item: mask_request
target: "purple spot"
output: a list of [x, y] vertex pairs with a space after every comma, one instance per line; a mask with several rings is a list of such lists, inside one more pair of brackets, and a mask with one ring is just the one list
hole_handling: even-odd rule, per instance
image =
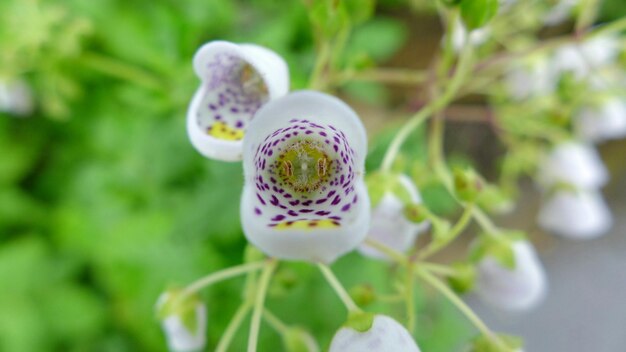
[[343, 210], [344, 212], [349, 210], [351, 206], [351, 204], [349, 203], [345, 205], [341, 208], [342, 212]]
[[293, 210], [289, 210], [288, 213], [288, 215], [296, 217], [294, 216], [298, 216], [298, 213], [297, 212]]
[[332, 205], [336, 205], [340, 203], [341, 199], [340, 195], [337, 195], [333, 200], [331, 204]]
[[272, 195], [271, 198], [270, 203], [275, 206], [276, 206], [280, 203], [279, 202], [276, 196], [274, 195]]
[[318, 215], [323, 216], [329, 215], [332, 212], [328, 211], [318, 211], [314, 214]]
[[255, 207], [254, 210], [256, 215], [261, 215], [262, 213], [260, 209]]
[[314, 211], [313, 209], [302, 209], [298, 211], [301, 213], [310, 213]]
[[278, 215], [277, 215], [270, 220], [275, 221], [281, 221], [285, 219], [286, 217], [284, 215], [280, 214]]
[[323, 198], [318, 200], [314, 203], [317, 204], [321, 204], [327, 201], [329, 199], [325, 198]]
[[313, 201], [312, 200], [308, 200], [303, 202], [302, 203], [303, 206], [307, 206], [311, 205]]
[[258, 194], [256, 194], [258, 198], [262, 205], [266, 205], [266, 204], [265, 200], [261, 197], [261, 195], [257, 193]]
[[297, 200], [291, 201], [289, 201], [289, 204], [293, 206], [297, 206], [300, 202], [300, 201], [296, 199]]
[[239, 120], [238, 122], [237, 120], [235, 127], [238, 128], [242, 128], [243, 126], [243, 122]]

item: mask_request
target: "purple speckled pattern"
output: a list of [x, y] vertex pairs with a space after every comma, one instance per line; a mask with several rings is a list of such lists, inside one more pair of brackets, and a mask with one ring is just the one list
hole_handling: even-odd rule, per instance
[[[359, 200], [355, 192], [356, 175], [354, 150], [349, 146], [345, 133], [330, 125], [318, 124], [306, 119], [291, 119], [287, 126], [278, 129], [268, 135], [260, 145], [256, 147], [254, 161], [256, 172], [254, 176], [256, 196], [254, 211], [256, 215], [268, 218], [270, 227], [274, 227], [281, 223], [289, 224], [298, 221], [309, 221], [312, 228], [317, 220], [326, 220], [337, 226], [350, 214]], [[286, 183], [277, 160], [298, 143], [308, 143], [315, 146], [316, 151], [323, 153], [328, 159], [329, 163], [324, 165], [324, 177], [321, 183], [314, 188], [304, 191], [295, 189], [292, 185]]]
[[214, 55], [206, 65], [207, 76], [204, 80], [205, 91], [200, 108], [197, 112], [197, 122], [200, 128], [209, 132], [214, 123], [222, 122], [232, 129], [244, 130], [258, 109], [269, 100], [267, 88], [261, 77], [252, 66], [239, 57], [231, 53], [222, 52]]

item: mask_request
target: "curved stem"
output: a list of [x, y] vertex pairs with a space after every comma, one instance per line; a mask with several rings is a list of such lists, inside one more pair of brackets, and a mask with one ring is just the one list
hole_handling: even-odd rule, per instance
[[468, 319], [479, 331], [498, 345], [507, 351], [511, 351], [498, 336], [490, 330], [487, 326], [473, 311], [468, 305], [464, 302], [446, 285], [437, 278], [425, 270], [417, 270], [417, 275], [422, 279], [428, 283], [442, 294], [462, 312]]
[[92, 53], [85, 53], [79, 58], [78, 62], [91, 69], [107, 75], [131, 82], [149, 89], [159, 90], [163, 88], [164, 86], [163, 82], [155, 76], [149, 73], [141, 68], [117, 59]]
[[[470, 204], [465, 207], [463, 213], [455, 225], [450, 231], [449, 238], [454, 239], [463, 232], [470, 222], [474, 213], [474, 204]], [[438, 251], [444, 247], [435, 246], [433, 241], [419, 254], [419, 259], [423, 260], [434, 254]]]
[[249, 302], [243, 302], [238, 309], [231, 320], [226, 329], [224, 333], [221, 337], [217, 346], [215, 352], [226, 352], [230, 345], [236, 333], [239, 329], [245, 317], [249, 312], [252, 306]]
[[320, 48], [310, 80], [309, 87], [313, 89], [323, 90], [322, 75], [331, 57], [331, 45], [326, 41], [322, 41]]
[[327, 281], [339, 297], [349, 312], [360, 312], [361, 310], [354, 302], [328, 266], [322, 263], [318, 263], [318, 267]]
[[415, 264], [415, 266], [420, 268], [431, 272], [437, 274], [450, 277], [452, 276], [456, 276], [458, 274], [452, 269], [444, 265], [426, 262], [419, 262]]
[[408, 258], [402, 253], [388, 246], [381, 242], [371, 238], [366, 238], [363, 243], [381, 252], [400, 264], [408, 264]]
[[248, 341], [248, 345], [247, 352], [256, 352], [258, 343], [258, 338], [260, 330], [261, 319], [264, 307], [265, 298], [272, 274], [278, 262], [276, 259], [271, 259], [264, 267], [259, 280], [254, 304], [254, 308], [250, 327], [250, 331]]
[[493, 236], [499, 234], [500, 231], [486, 214], [479, 208], [475, 208], [473, 212], [473, 216], [486, 233]]
[[259, 270], [265, 266], [265, 261], [257, 262], [244, 264], [225, 269], [208, 275], [194, 282], [186, 287], [182, 292], [178, 298], [179, 303], [183, 301], [191, 295], [206, 287], [218, 282], [250, 272]]
[[281, 335], [285, 335], [289, 329], [290, 328], [277, 317], [267, 309], [263, 309], [263, 315], [264, 319], [269, 323], [269, 325]]
[[415, 315], [414, 289], [414, 275], [412, 266], [407, 266], [407, 270], [405, 284], [405, 301], [407, 313], [407, 329], [412, 336], [415, 329], [416, 316]]

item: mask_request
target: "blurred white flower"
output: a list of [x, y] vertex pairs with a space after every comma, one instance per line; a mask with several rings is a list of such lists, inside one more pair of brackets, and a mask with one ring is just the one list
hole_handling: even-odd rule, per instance
[[242, 199], [241, 214], [244, 232], [248, 240], [268, 255], [282, 259], [301, 260], [327, 263], [352, 250], [363, 241], [369, 227], [370, 215], [369, 198], [363, 179], [367, 142], [365, 130], [359, 118], [351, 108], [337, 98], [315, 91], [299, 91], [266, 104], [260, 109], [250, 124], [243, 146], [245, 185]]
[[164, 331], [169, 349], [173, 352], [186, 352], [197, 351], [203, 349], [206, 343], [206, 339], [205, 334], [207, 322], [207, 314], [205, 305], [201, 302], [196, 300], [181, 303], [179, 308], [175, 311], [167, 310], [170, 307], [176, 296], [166, 292], [161, 295], [157, 302], [157, 310], [164, 310], [161, 323]]
[[11, 81], [0, 81], [0, 112], [4, 112], [12, 114], [16, 116], [25, 116], [31, 114], [34, 108], [33, 104], [32, 91], [26, 82], [22, 80], [13, 80]]
[[605, 185], [609, 177], [608, 172], [596, 150], [591, 146], [585, 143], [567, 142], [556, 146], [544, 159], [541, 163], [538, 170], [537, 179], [538, 183], [545, 189], [564, 183], [580, 189], [596, 189]]
[[343, 327], [334, 335], [328, 352], [365, 352], [369, 351], [384, 352], [420, 352], [419, 348], [410, 334], [403, 326], [393, 319], [384, 315], [376, 315], [373, 320], [373, 324], [370, 329], [364, 332], [360, 332], [348, 327]]
[[207, 157], [225, 161], [236, 161], [241, 160], [242, 141], [249, 124], [256, 112], [262, 105], [287, 93], [289, 88], [289, 75], [287, 65], [281, 57], [269, 49], [252, 44], [238, 44], [222, 41], [213, 41], [202, 46], [194, 56], [193, 64], [196, 75], [200, 78], [201, 83], [192, 100], [187, 115], [187, 131], [192, 144], [200, 153]]
[[552, 79], [556, 82], [563, 73], [572, 73], [576, 79], [587, 79], [591, 77], [591, 74], [605, 66], [614, 63], [619, 54], [619, 41], [614, 36], [597, 36], [580, 43], [575, 43], [564, 45], [557, 49], [552, 60], [552, 66], [551, 71], [554, 76]]
[[538, 218], [538, 223], [543, 229], [561, 236], [573, 239], [589, 239], [598, 237], [608, 232], [612, 225], [612, 216], [610, 210], [599, 192], [595, 191], [572, 191], [562, 190], [554, 193], [543, 203], [539, 211]]
[[601, 142], [612, 139], [617, 139], [626, 137], [626, 102], [616, 98], [611, 98], [603, 103], [599, 106], [589, 107], [585, 107], [579, 111], [574, 120], [577, 134], [581, 138], [587, 141], [595, 143]]
[[[401, 252], [405, 252], [413, 245], [418, 234], [428, 226], [427, 221], [417, 224], [407, 219], [404, 212], [406, 204], [391, 190], [386, 192], [380, 201], [374, 208], [372, 212], [370, 228], [368, 233], [368, 237], [380, 242], [391, 248]], [[405, 175], [398, 175], [397, 180], [400, 189], [395, 191], [400, 191], [404, 192], [412, 204], [417, 204], [421, 203], [421, 199], [418, 189], [410, 178]], [[384, 259], [388, 256], [364, 243], [359, 246], [358, 250], [363, 254], [375, 258]]]
[[557, 25], [561, 23], [570, 18], [573, 9], [581, 0], [560, 0], [557, 4], [548, 11], [544, 18], [544, 23], [549, 26]]
[[523, 100], [533, 97], [542, 96], [553, 92], [556, 86], [556, 82], [552, 78], [550, 74], [550, 65], [548, 60], [544, 58], [534, 58], [533, 60], [519, 64], [511, 68], [506, 74], [505, 79], [505, 83], [512, 97], [517, 100]]
[[544, 270], [536, 254], [534, 247], [526, 240], [513, 242], [512, 247], [515, 260], [515, 268], [511, 269], [504, 266], [491, 256], [484, 257], [478, 265], [478, 277], [476, 285], [476, 292], [484, 302], [502, 310], [515, 311], [521, 311], [531, 309], [541, 302], [547, 292], [547, 282]]
[[452, 36], [452, 46], [456, 52], [460, 52], [465, 45], [478, 46], [486, 42], [489, 38], [491, 34], [491, 29], [488, 27], [484, 27], [469, 31], [469, 33], [463, 22], [459, 19], [454, 27], [454, 30]]

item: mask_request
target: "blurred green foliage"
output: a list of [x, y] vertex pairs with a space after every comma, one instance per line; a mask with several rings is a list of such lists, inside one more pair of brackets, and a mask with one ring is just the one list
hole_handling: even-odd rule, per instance
[[[301, 1], [254, 0], [250, 1], [206, 0], [183, 1], [113, 0], [85, 1], [4, 0], [0, 4], [0, 79], [24, 78], [33, 86], [37, 108], [33, 118], [17, 119], [0, 114], [0, 351], [165, 351], [166, 346], [153, 310], [158, 295], [170, 285], [183, 285], [207, 273], [241, 262], [245, 242], [239, 223], [239, 199], [242, 181], [241, 165], [205, 160], [191, 148], [184, 130], [185, 109], [198, 83], [191, 70], [191, 57], [202, 43], [215, 39], [257, 43], [274, 49], [289, 61], [293, 88], [305, 88], [315, 57], [314, 39], [306, 8]], [[273, 290], [268, 303], [278, 316], [308, 328], [325, 346], [344, 317], [344, 309], [313, 266], [289, 263], [282, 269], [296, 272], [296, 286]], [[407, 34], [401, 23], [380, 15], [355, 27], [346, 47], [345, 66], [365, 56], [375, 62], [386, 60], [400, 47]], [[449, 306], [420, 299], [419, 345], [427, 351], [449, 351], [467, 337], [466, 326]], [[236, 278], [204, 292], [209, 311], [209, 345], [214, 347], [238, 304], [244, 280]], [[387, 267], [352, 254], [336, 263], [337, 274], [350, 287], [364, 282], [390, 292]], [[280, 351], [280, 341], [266, 325], [261, 333], [262, 351]], [[242, 329], [232, 350], [243, 350], [247, 329]], [[370, 309], [392, 308], [377, 303]]]

